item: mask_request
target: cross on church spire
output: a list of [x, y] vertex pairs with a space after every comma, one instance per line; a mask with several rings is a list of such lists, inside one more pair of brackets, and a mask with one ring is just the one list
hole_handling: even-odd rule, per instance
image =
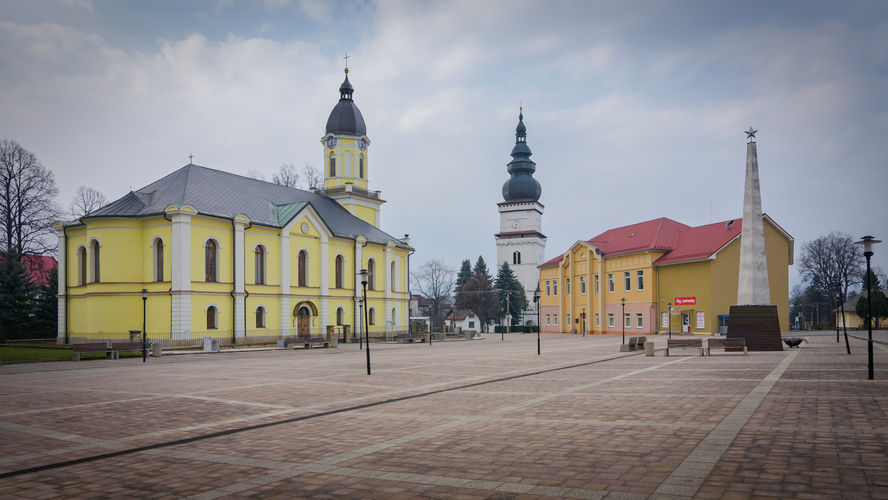
[[350, 56], [346, 53], [344, 57], [343, 58], [345, 61], [345, 73], [348, 73], [348, 69], [347, 62], [348, 64], [348, 59]]
[[189, 154], [189, 160], [190, 164], [193, 164], [193, 154]]

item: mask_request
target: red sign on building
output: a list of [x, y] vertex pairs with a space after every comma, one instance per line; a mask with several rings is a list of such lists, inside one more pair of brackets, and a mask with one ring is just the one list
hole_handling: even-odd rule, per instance
[[676, 306], [685, 305], [696, 305], [696, 297], [675, 297], [675, 299], [674, 303]]

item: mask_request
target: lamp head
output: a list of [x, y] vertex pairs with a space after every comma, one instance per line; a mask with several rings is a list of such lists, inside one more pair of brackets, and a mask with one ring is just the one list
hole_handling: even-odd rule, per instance
[[141, 293], [143, 300], [147, 299], [148, 294], [148, 290], [147, 289], [143, 289], [142, 288]]
[[879, 240], [875, 240], [873, 236], [864, 236], [861, 241], [856, 242], [853, 244], [863, 245], [864, 249], [864, 256], [873, 256], [873, 245], [882, 242]]

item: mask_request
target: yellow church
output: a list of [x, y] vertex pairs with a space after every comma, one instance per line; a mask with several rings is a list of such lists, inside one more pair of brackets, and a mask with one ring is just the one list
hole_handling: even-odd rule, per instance
[[[58, 339], [62, 344], [85, 338], [125, 338], [130, 330], [142, 330], [144, 306], [147, 336], [153, 340], [181, 340], [217, 337], [224, 343], [243, 343], [290, 335], [323, 335], [330, 326], [351, 325], [351, 332], [361, 331], [361, 316], [366, 312], [370, 333], [407, 330], [409, 310], [408, 272], [411, 249], [408, 238], [395, 238], [380, 229], [381, 192], [369, 190], [370, 143], [362, 114], [354, 102], [347, 68], [339, 99], [329, 117], [321, 142], [325, 180], [323, 188], [305, 191], [190, 164], [79, 219], [55, 224], [60, 249]], [[358, 272], [363, 268], [369, 271], [366, 298]]]
[[[586, 241], [579, 241], [562, 254], [540, 265], [540, 319], [543, 332], [643, 335], [677, 333], [713, 335], [726, 332], [730, 306], [736, 304], [740, 258], [741, 218], [693, 228], [665, 217], [609, 230]], [[788, 269], [793, 262], [793, 238], [767, 215], [763, 215], [770, 296], [777, 306], [781, 331], [789, 331]]]

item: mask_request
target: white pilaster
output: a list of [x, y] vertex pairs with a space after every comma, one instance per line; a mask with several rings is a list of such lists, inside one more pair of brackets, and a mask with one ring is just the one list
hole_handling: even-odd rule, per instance
[[171, 336], [176, 339], [187, 338], [191, 329], [191, 303], [190, 299], [191, 287], [191, 220], [192, 212], [180, 209], [166, 211], [171, 217], [171, 315]]
[[56, 223], [55, 228], [57, 233], [59, 254], [58, 265], [58, 287], [57, 300], [58, 304], [57, 311], [57, 343], [64, 343], [66, 334], [66, 307], [67, 257], [68, 253], [67, 242], [64, 230], [60, 223]]
[[245, 227], [248, 222], [242, 215], [234, 220], [233, 245], [234, 273], [234, 307], [233, 316], [235, 337], [246, 337], [245, 308]]
[[281, 336], [287, 336], [292, 334], [290, 316], [291, 318], [290, 303], [290, 235], [286, 227], [281, 232], [279, 252], [280, 256], [280, 274], [279, 278], [280, 282], [280, 311], [279, 326]]

